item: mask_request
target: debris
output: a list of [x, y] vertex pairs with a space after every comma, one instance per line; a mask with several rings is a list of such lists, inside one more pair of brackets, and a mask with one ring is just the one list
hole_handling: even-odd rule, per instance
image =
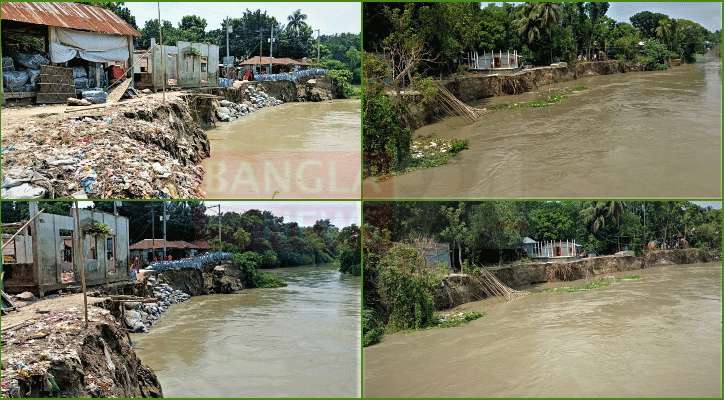
[[99, 88], [95, 88], [90, 90], [84, 91], [82, 93], [82, 98], [94, 104], [100, 104], [106, 102], [107, 95], [105, 91]]
[[28, 292], [27, 291], [16, 295], [15, 294], [15, 298], [22, 301], [26, 301], [26, 302], [35, 300], [37, 298], [32, 294], [34, 293]]
[[88, 106], [92, 104], [91, 102], [85, 99], [68, 98], [66, 103], [70, 106]]
[[[2, 129], [2, 195], [4, 199], [55, 197], [68, 198], [157, 198], [161, 197], [198, 198], [204, 194], [199, 188], [204, 171], [196, 165], [209, 155], [210, 145], [205, 132], [193, 121], [187, 105], [182, 101], [170, 101], [165, 104], [148, 99], [142, 101], [105, 108], [93, 115], [76, 115], [62, 114], [40, 119], [30, 119], [18, 129]], [[82, 114], [90, 112], [83, 108]]]

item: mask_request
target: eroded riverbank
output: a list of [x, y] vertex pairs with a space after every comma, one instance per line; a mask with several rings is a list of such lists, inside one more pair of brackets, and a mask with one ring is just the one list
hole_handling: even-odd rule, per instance
[[[476, 123], [464, 126], [453, 119], [445, 119], [414, 131], [415, 137], [469, 140], [469, 149], [458, 154], [442, 166], [415, 171], [378, 183], [374, 177], [364, 180], [365, 198], [513, 198], [517, 197], [538, 198], [615, 197], [648, 197], [655, 198], [677, 196], [718, 198], [721, 194], [721, 60], [702, 57], [702, 62], [676, 67], [671, 70], [588, 76], [574, 81], [551, 81], [552, 86], [539, 87], [535, 92], [489, 98], [473, 104], [476, 108], [530, 101], [547, 96], [550, 90], [582, 85], [589, 88], [560, 103], [547, 107], [504, 110], [481, 117]], [[467, 101], [481, 98], [471, 95]]]
[[462, 308], [485, 311], [486, 317], [453, 328], [386, 335], [381, 343], [364, 349], [364, 397], [721, 397], [721, 262], [684, 265], [668, 265], [637, 271], [642, 278], [584, 292], [541, 293], [527, 296], [508, 303], [494, 304], [485, 301], [465, 304]]

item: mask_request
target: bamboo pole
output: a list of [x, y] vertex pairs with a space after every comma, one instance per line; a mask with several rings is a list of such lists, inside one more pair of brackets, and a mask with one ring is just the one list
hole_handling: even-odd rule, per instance
[[80, 268], [82, 284], [83, 295], [84, 301], [84, 312], [85, 324], [84, 326], [87, 330], [88, 326], [88, 317], [87, 300], [87, 296], [85, 274], [85, 270], [83, 260], [82, 239], [81, 241], [82, 234], [80, 225], [79, 208], [77, 200], [75, 204], [76, 232], [77, 232], [78, 242]]
[[1, 245], [0, 250], [5, 248], [7, 244], [8, 244], [13, 241], [13, 239], [25, 229], [40, 213], [44, 212], [45, 209], [42, 209], [34, 216], [28, 221], [14, 234], [4, 243]]

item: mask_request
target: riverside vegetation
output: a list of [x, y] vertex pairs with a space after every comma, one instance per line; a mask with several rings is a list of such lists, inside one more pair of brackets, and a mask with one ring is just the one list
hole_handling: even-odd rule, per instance
[[616, 21], [606, 15], [610, 3], [554, 3], [490, 4], [483, 8], [480, 3], [364, 3], [363, 8], [365, 31], [363, 46], [365, 53], [363, 98], [364, 120], [363, 160], [365, 175], [384, 178], [421, 168], [440, 165], [445, 161], [421, 163], [414, 169], [412, 130], [420, 126], [419, 115], [424, 121], [441, 116], [435, 100], [437, 93], [435, 78], [441, 83], [470, 73], [465, 54], [501, 49], [518, 49], [519, 63], [527, 61], [538, 67], [561, 61], [574, 64], [583, 61], [622, 60], [642, 71], [667, 69], [669, 60], [679, 59], [687, 63], [695, 62], [697, 57], [721, 42], [721, 32], [711, 32], [694, 21], [672, 18], [664, 14], [644, 11], [631, 17], [630, 22]]

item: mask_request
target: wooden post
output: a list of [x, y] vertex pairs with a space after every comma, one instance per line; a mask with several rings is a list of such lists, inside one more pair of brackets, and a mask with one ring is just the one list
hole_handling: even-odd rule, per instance
[[84, 312], [85, 324], [84, 326], [87, 330], [88, 326], [87, 294], [86, 289], [85, 271], [83, 261], [82, 232], [80, 224], [79, 209], [78, 203], [76, 200], [75, 206], [76, 230], [78, 234], [78, 246], [79, 252], [78, 257], [79, 257], [82, 286], [84, 302]]

